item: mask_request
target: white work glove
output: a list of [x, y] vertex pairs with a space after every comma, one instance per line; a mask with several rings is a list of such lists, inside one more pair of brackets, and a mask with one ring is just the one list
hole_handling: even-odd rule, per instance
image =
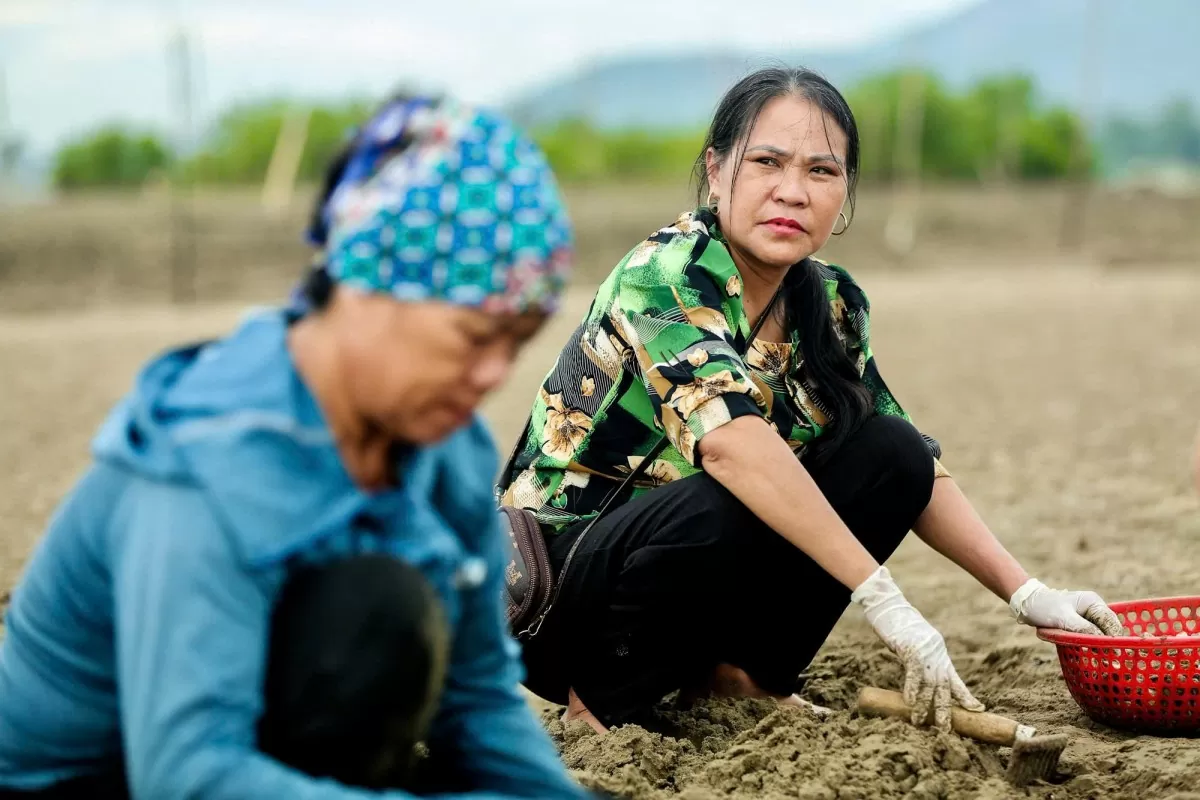
[[1052, 590], [1036, 579], [1031, 579], [1014, 592], [1009, 604], [1011, 611], [1019, 622], [1035, 627], [1060, 629], [1076, 633], [1113, 636], [1125, 636], [1124, 626], [1118, 617], [1095, 592]]
[[983, 711], [984, 707], [971, 693], [958, 675], [950, 659], [943, 637], [905, 598], [885, 567], [881, 567], [852, 592], [852, 600], [863, 607], [868, 621], [883, 641], [903, 661], [905, 672], [903, 698], [912, 711], [912, 724], [918, 725], [926, 724], [933, 709], [933, 724], [941, 730], [950, 731], [953, 702], [970, 711]]

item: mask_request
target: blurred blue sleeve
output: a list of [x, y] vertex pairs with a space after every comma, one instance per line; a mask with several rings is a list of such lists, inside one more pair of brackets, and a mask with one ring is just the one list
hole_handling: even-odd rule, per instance
[[[295, 800], [359, 800], [413, 797], [400, 791], [378, 793], [348, 788], [330, 780], [316, 780], [264, 756], [256, 749], [256, 724], [264, 708], [262, 696], [271, 607], [279, 575], [249, 573], [238, 563], [233, 545], [196, 490], [140, 482], [122, 502], [126, 512], [118, 516], [121, 532], [111, 541], [115, 603], [114, 619], [119, 700], [127, 773], [133, 798], [222, 800], [276, 798]], [[488, 782], [512, 787], [527, 774], [545, 773], [534, 789], [542, 798], [567, 795], [541, 791], [557, 785], [549, 768], [524, 767], [532, 758], [522, 752], [527, 745], [537, 750], [533, 762], [551, 755], [532, 738], [533, 726], [511, 721], [499, 698], [511, 696], [505, 692], [472, 691], [473, 682], [466, 679], [453, 695], [458, 702], [490, 702], [495, 708], [477, 715], [465, 714], [464, 733], [474, 739], [494, 740], [493, 732], [477, 728], [490, 720], [507, 745], [476, 745], [475, 765], [503, 773], [506, 752], [523, 766], [507, 781]], [[514, 791], [511, 795], [484, 792], [459, 795], [481, 799], [529, 795]]]
[[[494, 449], [444, 469], [439, 506], [454, 513], [451, 521], [465, 543], [486, 562], [486, 577], [478, 586], [462, 589], [463, 615], [455, 634], [451, 663], [441, 709], [430, 734], [430, 748], [437, 766], [456, 777], [455, 788], [463, 785], [525, 798], [573, 798], [594, 797], [571, 779], [549, 737], [519, 689], [524, 676], [519, 647], [509, 634], [502, 593], [506, 543], [490, 487], [495, 460]], [[484, 445], [490, 447], [490, 436]]]

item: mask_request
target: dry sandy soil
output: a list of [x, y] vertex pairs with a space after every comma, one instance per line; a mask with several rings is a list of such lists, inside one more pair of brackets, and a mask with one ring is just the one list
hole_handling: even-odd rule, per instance
[[[1189, 479], [1190, 450], [1200, 419], [1200, 272], [1193, 268], [1118, 270], [1024, 261], [1005, 268], [948, 260], [941, 270], [859, 272], [873, 302], [876, 350], [884, 375], [920, 425], [943, 442], [946, 462], [994, 529], [1032, 572], [1054, 586], [1095, 588], [1110, 600], [1199, 593], [1200, 507]], [[913, 538], [890, 563], [910, 598], [945, 634], [961, 674], [992, 709], [1070, 738], [1058, 781], [1017, 792], [1002, 781], [1007, 751], [889, 721], [864, 720], [849, 711], [857, 689], [866, 684], [896, 687], [901, 672], [855, 611], [849, 612], [810, 669], [807, 697], [839, 710], [826, 722], [754, 703], [706, 704], [678, 719], [678, 738], [628, 726], [602, 739], [575, 725], [564, 731], [553, 708], [542, 712], [569, 765], [587, 783], [631, 797], [899, 798], [1199, 798], [1200, 741], [1136, 736], [1094, 725], [1077, 709], [1062, 680], [1053, 648], [1010, 619], [1005, 605]], [[126, 390], [138, 365], [157, 350], [181, 340], [221, 333], [238, 319], [238, 305], [206, 305], [175, 311], [146, 297], [126, 306], [33, 313], [21, 302], [0, 317], [0, 469], [8, 477], [0, 491], [0, 588], [11, 586], [53, 508], [87, 462], [87, 442], [110, 404]], [[567, 309], [525, 355], [511, 385], [485, 408], [503, 447], [515, 436], [538, 380], [590, 298], [577, 289]], [[779, 626], [804, 625], [803, 608]]]
[[[866, 283], [875, 303], [877, 354], [890, 382], [921, 425], [942, 438], [951, 467], [994, 528], [1031, 570], [1053, 585], [1094, 587], [1111, 600], [1198, 592], [1196, 561], [1200, 514], [1186, 475], [1200, 396], [1200, 276], [1048, 270], [1036, 274], [987, 272], [963, 281], [948, 274], [876, 277]], [[688, 735], [679, 740], [629, 727], [602, 739], [547, 718], [570, 766], [589, 782], [636, 797], [707, 796], [846, 798], [871, 797], [1019, 797], [1000, 780], [1005, 753], [898, 723], [857, 719], [847, 710], [860, 684], [895, 686], [900, 673], [858, 616], [850, 613], [811, 669], [808, 697], [843, 710], [827, 723], [753, 704], [703, 706], [680, 722]], [[221, 332], [238, 318], [235, 307], [209, 307], [181, 312], [148, 309], [0, 318], [0, 368], [7, 380], [0, 398], [0, 466], [8, 477], [1, 495], [0, 584], [11, 585], [53, 506], [86, 462], [86, 442], [110, 403], [125, 391], [140, 361], [173, 341]], [[1053, 649], [1007, 618], [1005, 606], [915, 540], [906, 543], [892, 565], [911, 598], [945, 632], [961, 672], [993, 708], [1044, 728], [1071, 734], [1061, 784], [1029, 790], [1036, 797], [1164, 797], [1197, 785], [1200, 745], [1187, 740], [1134, 737], [1093, 725], [1076, 708], [1061, 680]], [[536, 380], [588, 297], [576, 291], [569, 309], [526, 355], [511, 386], [487, 407], [500, 439], [510, 441]]]

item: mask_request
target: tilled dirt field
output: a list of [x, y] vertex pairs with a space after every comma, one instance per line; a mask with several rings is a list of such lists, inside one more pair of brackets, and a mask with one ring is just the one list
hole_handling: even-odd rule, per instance
[[[1200, 593], [1200, 507], [1190, 483], [1189, 462], [1200, 413], [1200, 271], [1092, 271], [1025, 264], [1013, 271], [981, 270], [860, 275], [873, 303], [875, 347], [883, 374], [921, 427], [942, 440], [948, 465], [994, 529], [1034, 574], [1053, 586], [1094, 588], [1110, 600]], [[849, 711], [862, 684], [897, 687], [901, 671], [855, 612], [848, 613], [810, 670], [807, 697], [839, 710], [828, 722], [759, 703], [708, 703], [676, 718], [676, 738], [628, 726], [600, 739], [575, 723], [564, 731], [554, 708], [541, 711], [569, 766], [587, 783], [634, 797], [908, 798], [1182, 798], [1200, 790], [1200, 741], [1135, 736], [1094, 725], [1079, 711], [1064, 686], [1053, 648], [1011, 620], [1004, 605], [913, 537], [890, 564], [909, 597], [944, 632], [961, 674], [992, 709], [1070, 738], [1058, 782], [1016, 791], [1002, 781], [1008, 751], [909, 727], [905, 722], [861, 719]], [[237, 307], [203, 307], [180, 312], [142, 307], [124, 314], [119, 309], [0, 318], [0, 467], [7, 479], [0, 493], [0, 587], [11, 585], [58, 499], [86, 464], [88, 440], [110, 403], [126, 390], [140, 361], [173, 342], [221, 332], [238, 319]], [[590, 298], [577, 291], [567, 310], [527, 353], [510, 387], [486, 408], [503, 446], [516, 432], [538, 379]], [[804, 608], [780, 619], [779, 636], [804, 623]]]

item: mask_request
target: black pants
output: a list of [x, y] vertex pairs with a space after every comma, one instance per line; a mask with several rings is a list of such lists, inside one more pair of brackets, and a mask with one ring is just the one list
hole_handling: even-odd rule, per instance
[[[525, 644], [526, 686], [537, 695], [562, 705], [571, 687], [592, 713], [608, 726], [636, 720], [668, 693], [704, 679], [718, 663], [727, 663], [743, 669], [764, 690], [782, 696], [798, 690], [798, 680], [848, 605], [850, 592], [807, 556], [761, 522], [725, 488], [703, 473], [662, 486], [610, 512], [593, 528], [575, 556], [557, 605], [538, 635]], [[931, 499], [934, 467], [926, 442], [912, 425], [896, 417], [873, 416], [820, 466], [809, 467], [815, 481], [839, 516], [877, 561], [884, 562], [895, 551]], [[557, 571], [578, 532], [577, 527], [547, 540]]]
[[[447, 630], [436, 593], [417, 569], [386, 555], [359, 556], [319, 568], [302, 568], [288, 579], [273, 614], [265, 688], [265, 711], [258, 730], [261, 751], [313, 777], [329, 777], [345, 785], [372, 789], [408, 788], [414, 779], [415, 745], [424, 735], [438, 704], [449, 650]], [[117, 769], [103, 775], [78, 779], [35, 792], [0, 791], [0, 796], [101, 800], [130, 797], [123, 772]]]

